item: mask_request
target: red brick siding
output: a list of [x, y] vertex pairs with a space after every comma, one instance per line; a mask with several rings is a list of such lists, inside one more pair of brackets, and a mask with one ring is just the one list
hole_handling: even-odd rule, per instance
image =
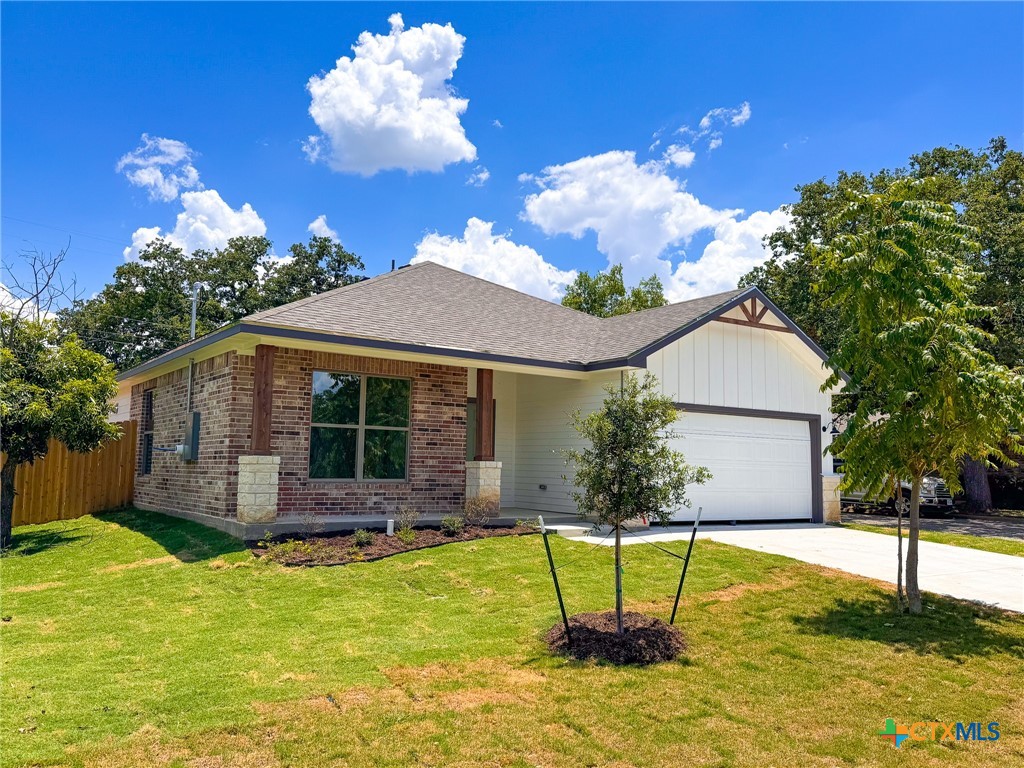
[[[409, 505], [426, 514], [446, 514], [460, 509], [464, 503], [467, 372], [465, 368], [279, 348], [275, 357], [271, 453], [281, 457], [278, 496], [279, 516], [313, 514], [391, 516], [400, 505]], [[316, 370], [409, 377], [412, 382], [412, 392], [408, 480], [404, 482], [356, 482], [312, 480], [308, 478], [312, 374]], [[251, 389], [238, 399], [251, 403]], [[240, 359], [252, 366], [252, 357]]]
[[[278, 497], [278, 516], [291, 517], [308, 514], [391, 516], [400, 505], [411, 505], [424, 514], [445, 514], [461, 509], [464, 502], [467, 372], [464, 368], [279, 348], [275, 356], [271, 442], [271, 453], [281, 457]], [[400, 376], [412, 379], [412, 393], [408, 479], [404, 482], [355, 482], [308, 480], [312, 372], [318, 370]], [[232, 518], [236, 516], [237, 457], [250, 451], [254, 357], [230, 352], [195, 365], [193, 408], [201, 413], [199, 462], [185, 463], [172, 453], [154, 452], [151, 474], [137, 474], [135, 500], [140, 506], [169, 511], [187, 511]], [[143, 391], [154, 389], [154, 446], [171, 447], [183, 441], [185, 431], [187, 367], [132, 387], [131, 418], [140, 419]]]
[[[197, 363], [194, 372], [192, 409], [201, 413], [199, 460], [188, 464], [172, 453], [153, 451], [152, 473], [141, 475], [137, 469], [134, 501], [141, 506], [160, 510], [194, 512], [222, 517], [232, 517], [235, 513], [234, 493], [237, 476], [237, 457], [247, 444], [249, 427], [240, 408], [239, 394], [252, 389], [251, 358], [242, 358], [231, 352]], [[185, 436], [187, 397], [187, 367], [134, 386], [131, 395], [131, 418], [139, 420], [142, 412], [142, 392], [153, 390], [153, 426], [155, 447], [173, 447], [183, 441]], [[138, 457], [141, 465], [142, 432], [140, 428]], [[243, 432], [238, 429], [238, 424], [245, 424]]]

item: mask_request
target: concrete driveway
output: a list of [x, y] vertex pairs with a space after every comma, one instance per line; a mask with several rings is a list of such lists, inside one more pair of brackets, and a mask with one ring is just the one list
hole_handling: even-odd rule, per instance
[[[808, 525], [712, 526], [703, 527], [697, 536], [736, 546], [779, 555], [895, 584], [897, 539], [893, 536], [828, 526]], [[1024, 558], [947, 545], [921, 541], [919, 545], [919, 580], [922, 590], [987, 604], [1024, 613]], [[656, 528], [623, 537], [623, 544], [638, 544], [646, 540], [657, 542], [689, 540], [689, 527], [674, 527], [666, 531]], [[580, 540], [611, 545], [614, 539], [588, 536]]]
[[[986, 517], [982, 518], [921, 518], [920, 529], [938, 532], [954, 533], [986, 537], [1024, 540], [1024, 517], [1009, 518]], [[896, 528], [897, 524], [895, 516], [873, 514], [843, 513], [842, 517], [843, 523], [858, 523]], [[905, 531], [907, 523], [905, 518], [903, 524]]]

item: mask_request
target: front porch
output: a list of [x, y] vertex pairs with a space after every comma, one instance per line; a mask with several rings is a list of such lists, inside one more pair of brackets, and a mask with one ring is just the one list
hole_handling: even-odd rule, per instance
[[[585, 375], [541, 375], [522, 366], [479, 368], [448, 366], [423, 367], [406, 362], [318, 353], [309, 356], [297, 350], [258, 345], [255, 350], [250, 453], [238, 455], [237, 513], [217, 525], [242, 538], [257, 538], [267, 531], [277, 534], [317, 531], [344, 531], [359, 528], [384, 528], [403, 506], [417, 509], [421, 525], [438, 525], [444, 516], [459, 513], [476, 499], [489, 508], [493, 524], [510, 524], [544, 515], [546, 524], [577, 524], [578, 517], [563, 475], [567, 472], [561, 451], [578, 440], [569, 424], [571, 410], [600, 402], [603, 384], [618, 380], [618, 372]], [[313, 397], [317, 397], [316, 371], [344, 371], [338, 376], [408, 376], [411, 386], [404, 476], [388, 481], [361, 479], [321, 479], [313, 476], [314, 456], [309, 435], [324, 418], [301, 419], [297, 436], [290, 428], [296, 422], [287, 414], [308, 407], [310, 374], [314, 376]], [[362, 383], [362, 402], [368, 398], [369, 384]]]

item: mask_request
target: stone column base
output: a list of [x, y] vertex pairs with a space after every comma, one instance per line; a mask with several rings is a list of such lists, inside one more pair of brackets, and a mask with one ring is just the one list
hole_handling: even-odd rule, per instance
[[829, 523], [837, 523], [841, 522], [841, 509], [840, 494], [838, 487], [841, 477], [838, 475], [822, 475], [823, 504], [823, 514], [824, 522]]
[[467, 504], [478, 500], [488, 507], [489, 516], [495, 516], [500, 508], [500, 492], [502, 463], [498, 461], [466, 461], [466, 487], [465, 492]]
[[275, 521], [277, 514], [279, 465], [281, 460], [279, 456], [259, 455], [242, 455], [238, 457], [239, 468], [237, 490], [237, 520], [244, 523], [266, 523]]

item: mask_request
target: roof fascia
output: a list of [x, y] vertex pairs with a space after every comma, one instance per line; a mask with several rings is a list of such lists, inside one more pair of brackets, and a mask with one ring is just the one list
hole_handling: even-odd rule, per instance
[[117, 377], [118, 381], [137, 380], [143, 375], [178, 360], [184, 361], [206, 347], [242, 334], [275, 339], [335, 344], [374, 350], [454, 358], [466, 361], [500, 363], [543, 369], [580, 373], [626, 366], [625, 360], [607, 361], [594, 365], [569, 361], [555, 361], [496, 354], [453, 348], [438, 347], [335, 334], [296, 328], [250, 323], [238, 323], [203, 337], [121, 373]]

